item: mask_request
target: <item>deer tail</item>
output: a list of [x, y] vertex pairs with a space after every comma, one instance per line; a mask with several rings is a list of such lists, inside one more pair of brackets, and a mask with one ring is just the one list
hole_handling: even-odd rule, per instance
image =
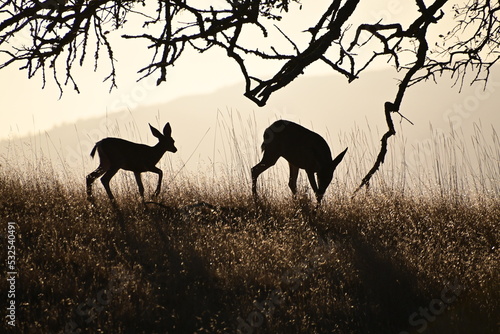
[[93, 159], [97, 148], [97, 143], [93, 148], [90, 154], [90, 155]]

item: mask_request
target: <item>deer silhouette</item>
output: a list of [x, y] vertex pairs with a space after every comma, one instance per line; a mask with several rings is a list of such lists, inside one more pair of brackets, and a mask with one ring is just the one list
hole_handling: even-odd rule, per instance
[[164, 127], [163, 134], [158, 130], [149, 124], [152, 134], [160, 141], [154, 146], [149, 146], [132, 142], [118, 138], [106, 138], [96, 143], [90, 154], [93, 158], [97, 150], [100, 160], [98, 168], [86, 177], [87, 191], [87, 197], [89, 201], [93, 201], [92, 190], [92, 183], [98, 178], [102, 176], [101, 181], [106, 191], [109, 198], [113, 201], [114, 197], [111, 191], [109, 183], [112, 177], [121, 169], [134, 172], [135, 178], [138, 185], [140, 196], [144, 201], [144, 189], [141, 178], [141, 173], [146, 172], [152, 172], [158, 174], [158, 184], [154, 194], [156, 197], [160, 193], [163, 171], [155, 166], [167, 150], [174, 153], [178, 150], [174, 145], [174, 141], [171, 135], [171, 127], [168, 122]]
[[[282, 120], [278, 120], [266, 129], [264, 133], [264, 141], [261, 147], [263, 153], [263, 157], [261, 161], [251, 169], [252, 181], [252, 193], [257, 200], [257, 179], [260, 174], [275, 164], [280, 157], [284, 158], [288, 161], [290, 170], [290, 175], [288, 184], [293, 194], [296, 194], [297, 187], [296, 186], [299, 169], [305, 169], [311, 186], [316, 196], [317, 204], [320, 204], [326, 190], [332, 180], [334, 171], [345, 155], [347, 148], [332, 160], [331, 152], [329, 147], [325, 140], [318, 134], [309, 130], [302, 126], [290, 121]], [[317, 182], [314, 174], [317, 174]]]

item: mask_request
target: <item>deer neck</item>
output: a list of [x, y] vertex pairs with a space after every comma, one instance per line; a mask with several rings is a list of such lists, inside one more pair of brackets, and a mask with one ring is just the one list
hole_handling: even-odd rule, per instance
[[161, 159], [165, 152], [166, 152], [167, 148], [159, 142], [154, 146], [151, 147], [152, 156], [152, 160], [156, 163]]

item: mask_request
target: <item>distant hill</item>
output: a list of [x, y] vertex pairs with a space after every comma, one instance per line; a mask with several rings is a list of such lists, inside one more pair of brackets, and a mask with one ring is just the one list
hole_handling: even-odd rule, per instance
[[[65, 165], [78, 175], [82, 175], [92, 170], [98, 164], [90, 159], [89, 153], [95, 142], [107, 136], [116, 136], [153, 145], [156, 141], [149, 132], [148, 123], [161, 128], [167, 120], [172, 124], [174, 138], [179, 151], [175, 155], [167, 153], [167, 160], [173, 169], [184, 168], [195, 171], [204, 162], [214, 163], [228, 161], [232, 155], [246, 155], [245, 164], [249, 166], [258, 161], [260, 144], [264, 128], [277, 118], [291, 119], [313, 129], [326, 137], [335, 153], [349, 144], [352, 150], [368, 151], [369, 155], [359, 154], [360, 159], [368, 159], [376, 153], [381, 134], [386, 130], [383, 108], [383, 102], [394, 99], [397, 83], [391, 71], [367, 72], [361, 79], [349, 84], [340, 76], [301, 77], [273, 96], [266, 107], [260, 108], [242, 96], [243, 84], [226, 87], [209, 94], [183, 97], [164, 104], [142, 106], [135, 109], [112, 112], [100, 118], [83, 119], [73, 124], [65, 124], [33, 137], [0, 142], [0, 156], [7, 168], [17, 158], [37, 159], [44, 156], [51, 160], [56, 169]], [[500, 102], [500, 75], [494, 75], [486, 91], [479, 86], [467, 87], [459, 94], [457, 88], [451, 88], [451, 81], [443, 79], [437, 84], [429, 82], [410, 88], [403, 102], [401, 113], [416, 125], [411, 125], [397, 115], [393, 116], [398, 128], [398, 138], [406, 141], [407, 149], [426, 141], [430, 137], [429, 124], [438, 131], [449, 132], [450, 125], [468, 137], [474, 129], [474, 124], [480, 123], [487, 129], [500, 124], [498, 109]], [[353, 134], [365, 136], [365, 144]]]

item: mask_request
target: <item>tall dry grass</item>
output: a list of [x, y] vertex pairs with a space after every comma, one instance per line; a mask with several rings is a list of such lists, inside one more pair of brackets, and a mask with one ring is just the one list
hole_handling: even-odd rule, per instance
[[[180, 166], [161, 166], [170, 173], [158, 202], [162, 205], [140, 203], [133, 178], [123, 175], [112, 181], [118, 208], [110, 205], [102, 188], [96, 182], [97, 204], [93, 206], [86, 202], [83, 181], [69, 182], [54, 161], [26, 152], [27, 167], [19, 170], [12, 161], [2, 161], [0, 169], [0, 210], [4, 228], [9, 220], [17, 223], [16, 333], [236, 333], [375, 333], [496, 333], [499, 325], [498, 247], [500, 214], [498, 137], [494, 131], [494, 146], [485, 146], [481, 130], [472, 139], [474, 151], [462, 150], [465, 140], [456, 133], [443, 137], [439, 134], [415, 149], [419, 159], [408, 159], [408, 148], [395, 145], [384, 167], [376, 176], [371, 188], [350, 197], [370, 161], [370, 152], [351, 149], [364, 140], [360, 132], [339, 137], [340, 145], [350, 147], [350, 156], [338, 170], [321, 209], [314, 211], [314, 198], [303, 177], [300, 195], [294, 200], [286, 187], [286, 165], [282, 164], [263, 176], [260, 185], [263, 202], [257, 206], [251, 201], [249, 169], [258, 159], [257, 146], [243, 138], [259, 141], [251, 126], [236, 117], [220, 120], [218, 134], [226, 146], [219, 149], [229, 163], [199, 162], [206, 172], [175, 171]], [[147, 179], [150, 194], [157, 180]], [[239, 126], [246, 128], [246, 135], [232, 130]], [[1, 291], [6, 291], [7, 281], [1, 280]], [[0, 269], [8, 272], [3, 260]], [[7, 244], [2, 232], [2, 246]]]

